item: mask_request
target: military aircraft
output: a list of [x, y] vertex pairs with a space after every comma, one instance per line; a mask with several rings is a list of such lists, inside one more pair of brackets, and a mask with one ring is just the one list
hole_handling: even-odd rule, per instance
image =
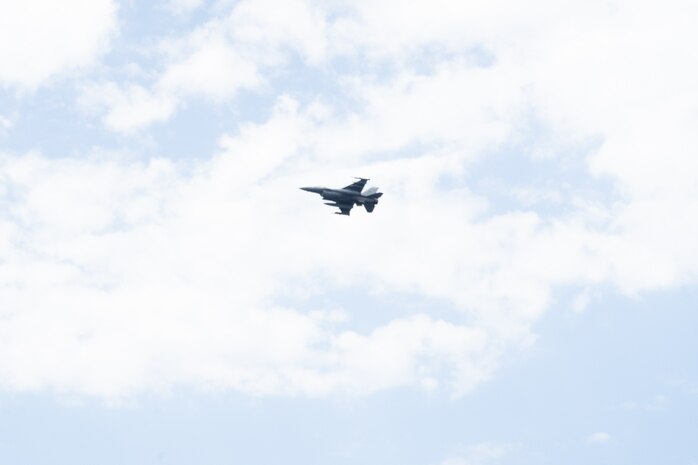
[[363, 178], [354, 178], [359, 180], [350, 185], [340, 189], [334, 189], [323, 187], [301, 187], [300, 189], [310, 192], [320, 194], [324, 200], [329, 200], [324, 204], [335, 207], [339, 207], [340, 211], [334, 213], [342, 215], [350, 215], [350, 212], [354, 205], [364, 206], [367, 212], [372, 212], [378, 202], [378, 200], [383, 194], [379, 192], [377, 187], [372, 187], [363, 192], [362, 191], [369, 179]]

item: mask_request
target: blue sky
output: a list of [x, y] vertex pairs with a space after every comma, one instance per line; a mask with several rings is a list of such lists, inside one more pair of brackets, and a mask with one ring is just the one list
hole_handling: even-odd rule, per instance
[[[698, 394], [695, 328], [698, 216], [696, 114], [695, 6], [685, 2], [573, 1], [563, 5], [546, 0], [521, 5], [505, 1], [434, 2], [277, 0], [128, 2], [68, 0], [59, 8], [45, 0], [0, 7], [0, 463], [398, 463], [428, 465], [612, 463], [696, 465]], [[386, 193], [373, 213], [355, 210], [349, 218], [339, 217], [297, 186], [348, 184], [353, 176], [367, 176]]]

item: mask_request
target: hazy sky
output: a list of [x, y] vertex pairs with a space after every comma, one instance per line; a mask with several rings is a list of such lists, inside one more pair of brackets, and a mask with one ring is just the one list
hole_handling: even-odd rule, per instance
[[[341, 0], [23, 0], [0, 0], [0, 464], [388, 464], [421, 465], [698, 464], [698, 314], [698, 48], [698, 3], [686, 0], [455, 1]], [[300, 185], [347, 186], [354, 176], [367, 177], [385, 193], [373, 214], [357, 208], [350, 217], [337, 216]]]

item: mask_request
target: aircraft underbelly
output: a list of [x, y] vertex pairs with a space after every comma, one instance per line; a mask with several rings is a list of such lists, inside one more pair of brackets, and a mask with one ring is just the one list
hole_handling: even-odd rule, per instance
[[344, 197], [342, 195], [332, 192], [324, 192], [322, 195], [324, 199], [336, 201], [340, 200]]

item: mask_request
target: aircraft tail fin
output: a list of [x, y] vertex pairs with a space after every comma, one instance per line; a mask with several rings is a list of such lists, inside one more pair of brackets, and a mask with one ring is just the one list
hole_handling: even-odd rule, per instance
[[371, 201], [367, 201], [363, 204], [367, 212], [372, 212], [377, 204], [379, 198], [384, 194], [376, 191], [379, 188], [371, 188], [362, 195], [372, 200]]

